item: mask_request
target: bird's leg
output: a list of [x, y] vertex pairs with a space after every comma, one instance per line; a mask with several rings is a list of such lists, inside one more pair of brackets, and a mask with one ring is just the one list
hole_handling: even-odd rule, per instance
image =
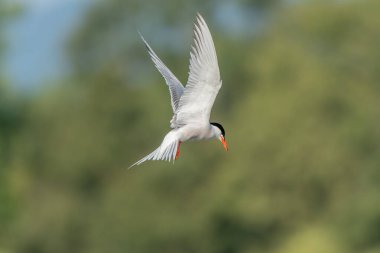
[[179, 142], [178, 145], [176, 154], [175, 159], [176, 160], [177, 160], [180, 154], [180, 148], [181, 142]]

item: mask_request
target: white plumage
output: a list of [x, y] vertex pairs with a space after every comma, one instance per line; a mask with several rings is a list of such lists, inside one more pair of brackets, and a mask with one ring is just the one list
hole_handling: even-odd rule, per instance
[[223, 127], [217, 123], [210, 123], [209, 120], [212, 107], [219, 90], [222, 84], [220, 77], [218, 62], [214, 44], [208, 27], [201, 15], [198, 14], [194, 29], [194, 43], [191, 50], [190, 57], [189, 77], [185, 88], [175, 76], [158, 57], [143, 37], [140, 35], [147, 48], [153, 62], [158, 70], [164, 78], [169, 88], [171, 99], [171, 103], [174, 114], [170, 123], [172, 130], [167, 134], [159, 147], [154, 151], [131, 166], [138, 165], [148, 160], [165, 160], [170, 161], [175, 159], [179, 154], [179, 144], [191, 139], [198, 140], [214, 138], [219, 138], [227, 151], [227, 145], [225, 142], [224, 131]]

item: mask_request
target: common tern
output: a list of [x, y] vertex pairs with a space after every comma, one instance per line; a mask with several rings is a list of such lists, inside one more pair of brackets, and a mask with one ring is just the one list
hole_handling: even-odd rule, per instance
[[208, 27], [202, 16], [198, 12], [194, 28], [194, 43], [191, 49], [190, 56], [189, 77], [185, 88], [172, 72], [166, 67], [146, 41], [140, 33], [140, 35], [145, 45], [154, 64], [165, 80], [171, 96], [171, 104], [174, 114], [170, 122], [171, 131], [167, 133], [159, 147], [154, 151], [129, 167], [129, 168], [142, 163], [148, 160], [164, 160], [168, 161], [175, 160], [179, 157], [181, 143], [190, 140], [203, 140], [215, 138], [219, 139], [223, 145], [225, 150], [228, 150], [223, 126], [219, 123], [209, 122], [210, 115], [212, 107], [219, 90], [222, 86], [216, 52], [212, 38]]

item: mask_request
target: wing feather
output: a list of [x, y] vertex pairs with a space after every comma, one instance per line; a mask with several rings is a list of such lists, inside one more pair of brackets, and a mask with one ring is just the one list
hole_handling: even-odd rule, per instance
[[143, 41], [155, 66], [161, 74], [165, 80], [168, 87], [169, 87], [169, 91], [171, 96], [171, 103], [173, 111], [174, 113], [178, 108], [179, 102], [182, 95], [184, 91], [184, 88], [182, 84], [170, 70], [160, 59], [149, 45], [141, 34], [140, 33], [141, 38]]
[[216, 52], [215, 49], [211, 34], [206, 23], [199, 13], [194, 28], [194, 43], [191, 49], [190, 56], [189, 78], [184, 91], [179, 101], [178, 107], [171, 122], [172, 127], [179, 127], [191, 123], [208, 123], [212, 107], [222, 83], [220, 79], [220, 75]]

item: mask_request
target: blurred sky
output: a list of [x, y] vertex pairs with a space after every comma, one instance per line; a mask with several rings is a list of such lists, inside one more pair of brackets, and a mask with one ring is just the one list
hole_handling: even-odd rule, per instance
[[[67, 74], [69, 70], [65, 56], [65, 44], [70, 35], [81, 23], [85, 17], [86, 11], [94, 2], [89, 0], [8, 0], [8, 4], [21, 6], [22, 12], [12, 20], [8, 25], [6, 30], [7, 34], [7, 52], [5, 60], [5, 73], [8, 75], [13, 86], [20, 90], [29, 91], [35, 88], [51, 84], [60, 79]], [[258, 12], [253, 13], [234, 3], [227, 1], [221, 1], [214, 11], [216, 23], [231, 35], [239, 35], [236, 37], [241, 37], [256, 30], [260, 25], [262, 18]], [[248, 25], [250, 29], [246, 29]]]
[[64, 50], [64, 44], [69, 34], [78, 24], [82, 20], [86, 7], [89, 6], [90, 0], [14, 0], [8, 2], [22, 6], [22, 12], [7, 26], [8, 48], [5, 63], [5, 70], [11, 80], [13, 85], [24, 90], [29, 90], [42, 84], [48, 84], [48, 80], [54, 80], [64, 74], [67, 69], [65, 66]]

